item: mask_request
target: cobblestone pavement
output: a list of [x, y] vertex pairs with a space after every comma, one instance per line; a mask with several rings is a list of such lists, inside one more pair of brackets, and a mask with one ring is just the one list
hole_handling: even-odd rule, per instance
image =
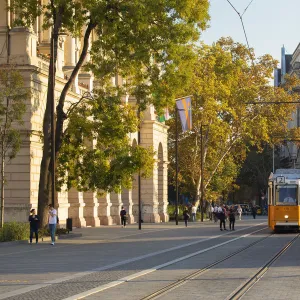
[[[228, 241], [247, 233], [263, 228], [266, 225], [252, 227], [260, 223], [266, 223], [266, 218], [260, 218], [253, 220], [247, 218], [237, 224], [237, 228], [243, 231], [227, 232], [220, 232], [215, 224], [209, 222], [202, 224], [197, 222], [192, 224], [187, 228], [181, 225], [177, 226], [171, 223], [163, 224], [143, 225], [143, 230], [138, 232], [136, 224], [124, 229], [117, 227], [87, 228], [74, 231], [84, 234], [82, 238], [60, 241], [53, 247], [47, 244], [29, 245], [11, 245], [0, 247], [0, 299], [64, 299], [69, 297], [120, 279], [152, 267]], [[202, 264], [214, 261], [218, 257], [224, 256], [236, 249], [246, 245], [266, 234], [266, 231], [261, 233], [231, 242], [223, 246], [169, 266], [163, 269], [138, 278], [129, 284], [136, 288], [127, 287], [122, 295], [116, 291], [125, 289], [126, 283], [102, 292], [101, 299], [139, 299], [140, 295], [144, 294], [158, 287], [168, 284], [169, 280], [175, 280], [184, 274], [187, 274]], [[89, 296], [99, 300], [100, 293]], [[150, 283], [141, 287], [140, 281]], [[130, 298], [131, 291], [136, 297]]]
[[264, 299], [270, 299], [270, 294], [274, 300], [281, 300], [283, 299], [294, 300], [292, 299], [299, 300], [300, 298], [300, 239], [296, 239], [298, 240], [283, 254], [281, 258], [272, 265], [269, 270], [262, 279], [253, 286], [243, 298], [243, 299], [247, 300]]

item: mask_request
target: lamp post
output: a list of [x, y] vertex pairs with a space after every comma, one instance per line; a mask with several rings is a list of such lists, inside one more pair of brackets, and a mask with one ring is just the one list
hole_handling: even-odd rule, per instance
[[54, 52], [55, 54], [54, 38], [55, 34], [54, 33], [54, 27], [52, 30], [51, 45], [52, 43], [51, 52], [52, 52], [51, 59], [52, 69], [51, 67], [51, 72], [50, 76], [52, 77], [51, 86], [51, 162], [52, 160], [51, 169], [51, 178], [52, 182], [51, 191], [51, 202], [54, 207], [55, 203], [55, 56]]
[[175, 151], [176, 169], [176, 204], [176, 208], [175, 217], [176, 225], [178, 225], [178, 200], [179, 196], [178, 185], [178, 109], [176, 105], [175, 112], [175, 132], [176, 136], [175, 143]]

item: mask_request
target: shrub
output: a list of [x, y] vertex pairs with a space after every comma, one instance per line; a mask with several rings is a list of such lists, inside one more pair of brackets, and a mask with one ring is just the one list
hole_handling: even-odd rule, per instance
[[[50, 232], [48, 227], [43, 227], [45, 228], [40, 228], [39, 231], [39, 236], [41, 237], [45, 237], [50, 236]], [[56, 233], [57, 235], [61, 235], [69, 233], [69, 231], [65, 228], [56, 228]]]
[[29, 223], [13, 222], [9, 222], [4, 224], [3, 228], [0, 229], [0, 241], [3, 242], [8, 241], [25, 240], [29, 238], [30, 230]]

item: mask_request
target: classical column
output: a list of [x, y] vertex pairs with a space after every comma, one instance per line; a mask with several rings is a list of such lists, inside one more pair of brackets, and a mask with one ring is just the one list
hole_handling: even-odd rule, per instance
[[[125, 209], [127, 212], [127, 223], [130, 224], [134, 223], [135, 221], [135, 219], [133, 213], [133, 190], [131, 189], [126, 189], [122, 190], [122, 197], [123, 205]], [[138, 213], [137, 214], [138, 216]]]
[[68, 197], [68, 192], [66, 188], [66, 185], [64, 185], [59, 193], [58, 191], [56, 195], [57, 202], [56, 207], [57, 205], [57, 211], [59, 219], [59, 227], [61, 228], [65, 228], [66, 226], [66, 220], [69, 216], [69, 211], [70, 205]]
[[132, 201], [132, 217], [133, 221], [131, 222], [138, 222], [139, 217], [139, 213], [138, 192], [138, 175], [135, 175], [134, 177], [133, 186], [131, 191]]
[[120, 225], [121, 224], [120, 215], [120, 211], [123, 204], [122, 201], [121, 195], [120, 193], [116, 193], [112, 192], [110, 195], [111, 207], [110, 214], [112, 218], [114, 224]]
[[68, 210], [69, 210], [69, 218], [73, 218], [73, 226], [78, 227], [86, 227], [86, 222], [84, 216], [84, 210], [85, 204], [83, 200], [83, 194], [82, 192], [78, 192], [75, 188], [71, 188], [71, 189], [68, 193], [68, 198], [70, 206]]
[[67, 36], [65, 42], [65, 49], [64, 54], [65, 66], [70, 66], [74, 67], [75, 65], [75, 38], [74, 38], [71, 36]]
[[168, 203], [168, 162], [163, 161], [161, 167], [163, 172], [159, 172], [158, 180], [159, 184], [159, 194], [160, 196], [158, 200], [159, 200], [159, 204], [158, 211], [162, 222], [168, 222], [169, 220], [169, 216], [167, 211]]
[[149, 223], [159, 223], [160, 221], [160, 216], [158, 212], [158, 208], [159, 204], [158, 199], [158, 183], [157, 185], [158, 180], [157, 163], [155, 163], [153, 169], [152, 178], [144, 179], [141, 180], [141, 184], [142, 188], [141, 190], [142, 212], [142, 218], [144, 222]]
[[100, 226], [100, 218], [98, 217], [98, 213], [99, 205], [96, 192], [84, 192], [83, 194], [83, 198], [85, 203], [84, 212], [84, 217], [86, 221], [86, 225], [89, 226], [96, 227]]
[[113, 220], [110, 214], [111, 208], [110, 194], [105, 194], [105, 193], [103, 194], [98, 196], [98, 201], [99, 205], [98, 210], [98, 215], [100, 219], [101, 224], [106, 225], [111, 225], [113, 224]]

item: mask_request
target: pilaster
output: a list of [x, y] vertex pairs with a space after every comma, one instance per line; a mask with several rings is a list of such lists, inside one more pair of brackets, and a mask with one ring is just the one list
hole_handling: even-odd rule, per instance
[[133, 201], [132, 197], [133, 191], [132, 189], [124, 189], [122, 192], [122, 197], [123, 205], [125, 209], [127, 212], [127, 223], [130, 224], [134, 223], [135, 221], [135, 219], [133, 213]]
[[84, 210], [85, 204], [83, 200], [83, 194], [82, 192], [78, 192], [75, 188], [71, 188], [71, 189], [68, 193], [68, 198], [70, 206], [68, 210], [69, 215], [70, 216], [68, 217], [73, 219], [73, 226], [76, 227], [86, 227], [86, 222], [84, 216]]
[[114, 224], [120, 225], [121, 224], [120, 215], [120, 211], [123, 203], [122, 202], [121, 194], [112, 192], [110, 195], [111, 207], [111, 216]]
[[66, 226], [66, 220], [69, 216], [68, 212], [70, 207], [70, 204], [68, 198], [68, 193], [66, 190], [62, 190], [62, 191], [57, 193], [57, 202], [58, 200], [57, 207], [57, 211], [59, 219], [59, 227], [61, 228], [65, 228]]
[[113, 224], [113, 220], [110, 214], [112, 203], [111, 205], [110, 198], [110, 194], [101, 194], [103, 195], [98, 195], [98, 201], [99, 205], [98, 210], [98, 215], [100, 219], [101, 224], [106, 225], [111, 225]]
[[98, 211], [99, 205], [96, 193], [94, 192], [85, 192], [83, 193], [83, 197], [85, 204], [84, 211], [84, 215], [86, 222], [86, 224], [87, 226], [98, 227], [100, 226], [100, 219], [98, 216]]

